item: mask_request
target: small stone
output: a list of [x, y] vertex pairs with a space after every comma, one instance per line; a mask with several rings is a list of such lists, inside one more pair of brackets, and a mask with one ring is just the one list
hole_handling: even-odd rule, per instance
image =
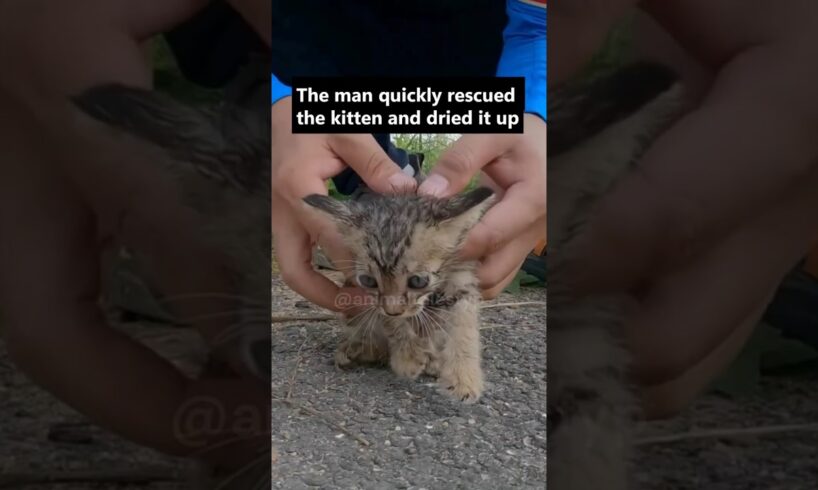
[[327, 485], [328, 481], [323, 475], [313, 474], [303, 476], [302, 480], [306, 485], [314, 487], [323, 487]]

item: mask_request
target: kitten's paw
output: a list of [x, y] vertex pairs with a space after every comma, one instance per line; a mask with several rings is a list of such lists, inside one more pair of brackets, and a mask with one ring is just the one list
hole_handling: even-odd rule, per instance
[[427, 360], [425, 356], [409, 351], [402, 350], [394, 353], [390, 359], [390, 366], [394, 373], [400, 377], [412, 380], [416, 379], [425, 369]]
[[357, 364], [368, 363], [376, 363], [385, 362], [388, 357], [388, 348], [377, 342], [365, 343], [358, 341], [351, 341], [347, 340], [342, 342], [336, 350], [334, 357], [336, 366], [343, 369], [350, 368]]
[[336, 367], [343, 369], [348, 369], [354, 366], [354, 361], [347, 355], [346, 349], [340, 346], [335, 350], [334, 359]]
[[430, 359], [426, 366], [424, 370], [427, 375], [435, 377], [439, 377], [441, 372], [441, 363], [435, 359]]
[[439, 385], [443, 393], [467, 404], [475, 403], [483, 393], [484, 385], [482, 372], [479, 368], [465, 369], [441, 374], [439, 381]]

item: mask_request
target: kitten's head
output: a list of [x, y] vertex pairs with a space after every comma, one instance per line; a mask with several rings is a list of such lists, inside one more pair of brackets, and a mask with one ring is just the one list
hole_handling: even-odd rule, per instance
[[421, 312], [431, 296], [456, 274], [474, 274], [457, 255], [468, 231], [477, 223], [491, 203], [492, 190], [482, 187], [450, 198], [442, 199], [414, 195], [388, 196], [368, 194], [357, 200], [342, 201], [323, 195], [310, 195], [304, 199], [306, 204], [327, 216], [335, 222], [347, 245], [353, 253], [354, 261], [350, 267], [341, 267], [354, 282], [377, 298], [379, 311], [385, 315], [397, 317], [414, 316]]
[[[237, 289], [231, 292], [242, 300], [238, 308], [238, 321], [224, 332], [223, 342], [238, 341], [247, 367], [260, 376], [268, 378], [270, 339], [269, 328], [270, 246], [270, 134], [268, 117], [230, 103], [207, 107], [189, 106], [163, 93], [115, 84], [95, 86], [71, 99], [84, 116], [90, 116], [91, 128], [110, 141], [122, 143], [123, 151], [136, 151], [144, 165], [155, 166], [179, 192], [182, 203], [197, 212], [202, 219], [203, 237], [228, 259], [226, 264], [213, 264], [221, 270], [224, 265], [232, 275]], [[219, 292], [192, 291], [202, 296], [225, 296]]]

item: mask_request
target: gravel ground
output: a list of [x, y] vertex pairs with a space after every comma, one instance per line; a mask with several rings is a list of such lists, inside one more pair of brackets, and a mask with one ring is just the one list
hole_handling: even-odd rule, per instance
[[[296, 322], [273, 325], [273, 442], [281, 454], [274, 471], [273, 487], [291, 490], [316, 488], [335, 489], [491, 489], [506, 488], [535, 489], [544, 487], [546, 439], [545, 340], [545, 310], [544, 306], [485, 308], [483, 316], [484, 368], [488, 384], [484, 396], [474, 405], [464, 405], [450, 400], [437, 392], [430, 377], [411, 382], [398, 379], [386, 368], [365, 367], [342, 372], [333, 365], [332, 356], [340, 337], [336, 321], [308, 323]], [[312, 310], [284, 287], [278, 287], [275, 312], [310, 315]], [[532, 288], [523, 294], [499, 298], [496, 302], [545, 301], [545, 289]]]
[[[538, 307], [502, 307], [485, 310], [485, 367], [489, 383], [485, 395], [477, 405], [462, 406], [439, 395], [426, 379], [411, 383], [398, 380], [386, 369], [362, 368], [346, 372], [336, 370], [330, 360], [338, 336], [334, 322], [293, 322], [274, 325], [274, 398], [291, 400], [273, 403], [273, 441], [281, 455], [273, 470], [273, 487], [283, 489], [479, 489], [544, 488], [545, 459], [544, 310]], [[675, 419], [642, 425], [639, 437], [694, 434], [671, 442], [641, 444], [636, 458], [636, 478], [641, 490], [690, 490], [702, 488], [722, 490], [805, 490], [818, 488], [818, 431], [777, 429], [763, 436], [739, 431], [718, 437], [708, 436], [706, 431], [818, 423], [818, 374], [814, 371], [792, 376], [764, 376], [758, 393], [740, 400], [709, 394]], [[15, 369], [0, 341], [0, 479], [15, 471], [37, 477], [56, 472], [78, 473], [120, 470], [151, 474], [153, 467], [180, 467], [183, 463], [137, 446], [88, 423], [84, 417], [34, 385]], [[175, 328], [133, 324], [127, 329], [183, 366], [196, 363], [188, 351], [195, 342], [195, 333]], [[182, 488], [178, 482], [152, 482], [141, 484], [75, 482], [61, 485], [43, 483], [13, 488], [71, 490], [116, 489], [168, 490]], [[277, 314], [310, 315], [318, 313], [279, 283], [275, 292]], [[545, 291], [529, 290], [524, 294], [499, 298], [499, 302], [541, 301]]]

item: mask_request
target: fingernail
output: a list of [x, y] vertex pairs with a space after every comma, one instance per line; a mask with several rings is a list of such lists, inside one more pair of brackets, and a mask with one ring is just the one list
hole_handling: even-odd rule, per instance
[[397, 191], [406, 190], [414, 188], [416, 181], [410, 176], [402, 172], [396, 172], [388, 178], [388, 181], [393, 190]]
[[449, 181], [441, 175], [433, 174], [426, 179], [420, 186], [417, 193], [438, 197], [443, 197], [449, 186]]

